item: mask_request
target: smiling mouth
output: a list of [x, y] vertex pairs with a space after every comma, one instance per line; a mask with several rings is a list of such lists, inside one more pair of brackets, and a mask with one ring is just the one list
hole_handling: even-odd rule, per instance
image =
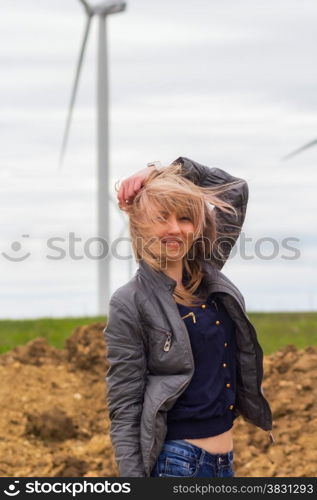
[[182, 241], [177, 239], [166, 239], [168, 238], [164, 239], [164, 238], [160, 241], [163, 241], [161, 242], [167, 245], [181, 245], [182, 243]]

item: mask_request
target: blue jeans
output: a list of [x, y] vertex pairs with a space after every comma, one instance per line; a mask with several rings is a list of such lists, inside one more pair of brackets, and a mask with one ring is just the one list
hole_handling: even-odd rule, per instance
[[233, 460], [233, 450], [223, 454], [212, 454], [197, 446], [183, 440], [166, 440], [164, 443], [157, 460], [151, 472], [151, 477], [234, 477]]

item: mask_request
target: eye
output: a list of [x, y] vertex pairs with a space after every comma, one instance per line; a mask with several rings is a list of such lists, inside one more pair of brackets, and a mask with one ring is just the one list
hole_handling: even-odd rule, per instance
[[159, 215], [157, 215], [156, 220], [166, 220], [167, 216], [168, 218], [168, 213], [166, 212], [161, 212], [160, 210]]
[[184, 216], [180, 218], [183, 219], [191, 221], [191, 218], [189, 217]]

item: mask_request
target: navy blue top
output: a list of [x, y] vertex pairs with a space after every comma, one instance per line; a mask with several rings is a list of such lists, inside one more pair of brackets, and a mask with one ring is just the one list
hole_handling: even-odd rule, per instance
[[[188, 386], [179, 397], [174, 405], [167, 413], [167, 434], [165, 439], [191, 439], [212, 436], [220, 434], [231, 428], [236, 417], [232, 411], [235, 403], [236, 383], [236, 350], [235, 325], [221, 301], [216, 294], [211, 294], [203, 305], [192, 307], [185, 306], [177, 303], [180, 314], [188, 330], [194, 359], [195, 369], [194, 374]], [[191, 312], [195, 314], [187, 316]]]

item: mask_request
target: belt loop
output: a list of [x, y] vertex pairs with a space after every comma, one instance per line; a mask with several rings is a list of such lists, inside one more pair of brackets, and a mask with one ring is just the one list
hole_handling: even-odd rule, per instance
[[199, 464], [201, 465], [204, 461], [205, 455], [205, 451], [202, 447], [201, 450], [201, 451], [199, 459]]

